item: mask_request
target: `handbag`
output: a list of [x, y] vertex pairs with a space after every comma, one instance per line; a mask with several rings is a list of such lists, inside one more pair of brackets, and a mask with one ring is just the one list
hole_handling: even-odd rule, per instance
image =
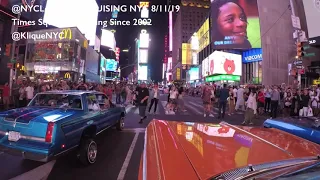
[[311, 107], [309, 107], [308, 110], [307, 116], [310, 117], [314, 116], [313, 115], [313, 111]]

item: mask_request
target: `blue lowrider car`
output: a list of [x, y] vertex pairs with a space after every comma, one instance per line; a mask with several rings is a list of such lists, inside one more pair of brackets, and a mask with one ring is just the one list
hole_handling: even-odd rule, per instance
[[122, 130], [124, 126], [125, 108], [114, 106], [108, 98], [103, 93], [92, 91], [50, 91], [37, 94], [27, 107], [0, 112], [0, 151], [14, 155], [22, 156], [23, 158], [32, 160], [46, 162], [74, 148], [78, 148], [78, 157], [81, 162], [86, 165], [95, 163], [98, 150], [95, 140], [95, 136], [107, 129], [114, 126], [119, 130]]
[[287, 118], [276, 120], [269, 119], [264, 122], [264, 127], [270, 128], [274, 128], [282, 130], [308, 140], [314, 142], [318, 144], [320, 144], [320, 123], [319, 118], [307, 117], [309, 118], [295, 118], [289, 117], [291, 118]]

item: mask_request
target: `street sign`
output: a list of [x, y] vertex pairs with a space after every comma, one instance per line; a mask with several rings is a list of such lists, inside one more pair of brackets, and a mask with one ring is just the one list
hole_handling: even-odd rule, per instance
[[7, 63], [7, 68], [12, 69], [13, 69], [13, 63]]
[[296, 16], [292, 15], [291, 14], [292, 23], [293, 27], [299, 29], [301, 29], [300, 18]]
[[16, 59], [11, 59], [10, 62], [12, 63], [16, 63]]

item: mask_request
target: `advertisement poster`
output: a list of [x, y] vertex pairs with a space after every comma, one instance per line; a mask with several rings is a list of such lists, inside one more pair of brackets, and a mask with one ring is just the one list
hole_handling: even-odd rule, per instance
[[246, 51], [244, 51], [242, 55], [242, 59], [243, 63], [248, 63], [261, 61], [263, 60], [262, 55], [262, 48], [256, 48], [258, 49], [253, 49]]
[[202, 76], [204, 77], [210, 74], [206, 73], [209, 72], [209, 66], [208, 62], [209, 58], [207, 58], [203, 60], [202, 65]]
[[209, 30], [209, 19], [206, 19], [206, 20], [197, 32], [198, 41], [199, 45], [198, 48], [199, 46], [198, 52], [199, 52], [205, 48], [205, 47], [209, 45], [210, 41]]
[[190, 65], [192, 62], [192, 57], [191, 44], [187, 43], [182, 43], [182, 64], [186, 64]]
[[257, 0], [235, 0], [232, 2], [219, 0], [215, 0], [211, 2], [211, 33], [212, 41], [216, 49], [240, 49], [261, 48], [260, 30], [259, 13], [257, 5]]
[[241, 76], [242, 74], [242, 56], [237, 54], [228, 53], [220, 51], [214, 51], [209, 57], [209, 68], [208, 66], [209, 75], [218, 74], [224, 74]]

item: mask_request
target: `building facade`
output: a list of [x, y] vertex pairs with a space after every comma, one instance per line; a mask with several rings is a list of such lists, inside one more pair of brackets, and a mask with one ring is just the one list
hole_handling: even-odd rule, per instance
[[196, 30], [200, 27], [201, 24], [207, 16], [209, 11], [210, 1], [204, 1], [200, 0], [198, 1], [182, 1], [180, 8], [180, 10], [177, 15], [175, 21], [173, 28], [172, 52], [172, 76], [174, 80], [179, 79], [186, 79], [185, 72], [177, 73], [183, 76], [177, 78], [176, 73], [177, 68], [181, 69], [181, 57], [182, 43], [187, 43]]

